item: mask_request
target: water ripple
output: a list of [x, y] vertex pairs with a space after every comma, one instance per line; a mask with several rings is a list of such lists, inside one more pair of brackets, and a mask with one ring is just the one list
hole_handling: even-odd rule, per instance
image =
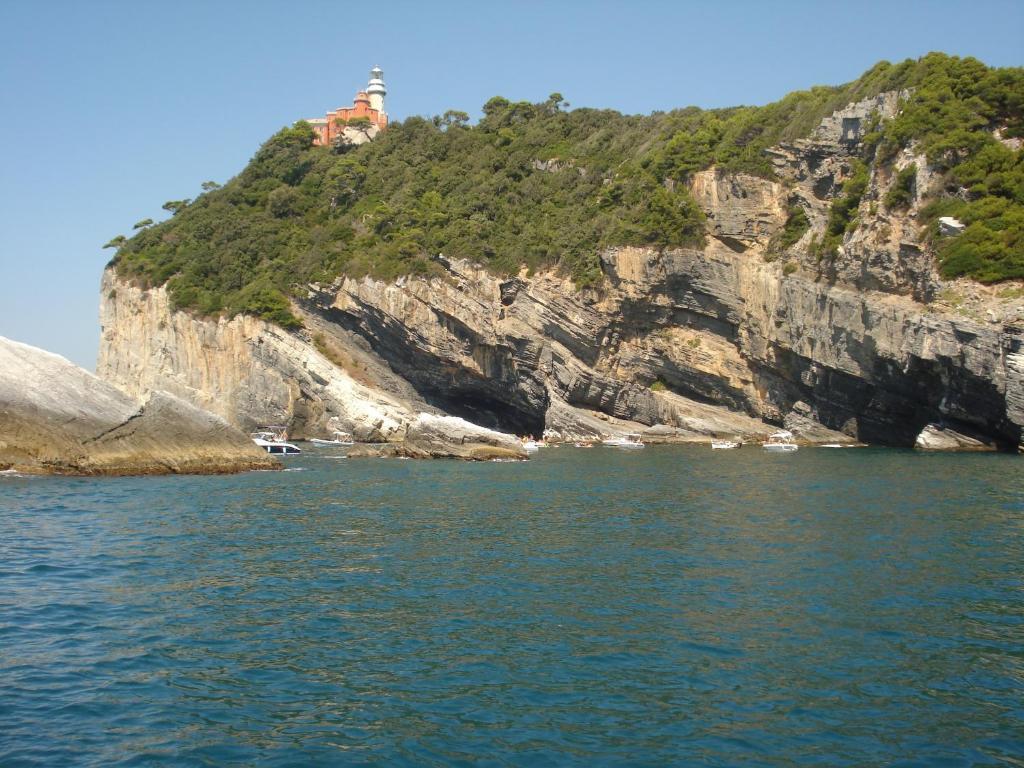
[[0, 765], [762, 765], [1024, 765], [1024, 494], [1015, 457], [926, 456], [896, 451], [803, 451], [781, 459], [746, 449], [728, 456], [687, 446], [636, 452], [557, 450], [524, 464], [336, 460], [336, 455], [304, 455], [290, 464], [298, 472], [198, 478], [74, 479], [3, 476], [0, 492]]

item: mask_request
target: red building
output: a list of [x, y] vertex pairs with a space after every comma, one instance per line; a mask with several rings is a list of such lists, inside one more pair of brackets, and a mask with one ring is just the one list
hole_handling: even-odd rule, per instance
[[[388, 118], [383, 109], [386, 88], [382, 78], [383, 72], [379, 67], [373, 67], [367, 88], [356, 93], [352, 107], [343, 107], [327, 112], [325, 117], [306, 119], [316, 132], [315, 145], [331, 146], [339, 136], [345, 135], [359, 143], [358, 135], [369, 139], [388, 126]], [[365, 121], [369, 122], [369, 128], [348, 125], [353, 120]]]

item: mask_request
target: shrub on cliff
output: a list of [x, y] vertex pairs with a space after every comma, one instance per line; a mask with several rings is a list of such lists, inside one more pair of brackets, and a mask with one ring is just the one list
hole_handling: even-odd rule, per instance
[[810, 222], [803, 208], [798, 204], [791, 204], [787, 210], [787, 219], [782, 229], [770, 241], [766, 254], [767, 260], [772, 261], [781, 253], [795, 245], [811, 227]]
[[916, 164], [912, 164], [898, 172], [885, 197], [885, 206], [891, 210], [904, 209], [909, 207], [913, 201], [915, 179], [918, 170]]
[[828, 220], [823, 238], [815, 245], [818, 258], [834, 255], [837, 249], [842, 243], [845, 234], [857, 227], [857, 214], [861, 200], [867, 188], [870, 179], [868, 165], [858, 160], [854, 160], [848, 177], [843, 183], [840, 195], [831, 203]]

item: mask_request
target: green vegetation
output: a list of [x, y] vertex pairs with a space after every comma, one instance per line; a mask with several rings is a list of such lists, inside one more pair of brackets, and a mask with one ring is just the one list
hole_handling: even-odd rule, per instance
[[185, 200], [168, 201], [163, 204], [162, 209], [168, 211], [173, 215], [180, 213], [183, 210], [190, 204], [191, 200], [189, 199], [183, 199]]
[[[264, 144], [243, 172], [222, 187], [207, 181], [197, 199], [168, 201], [169, 220], [143, 229], [128, 241], [111, 240], [120, 274], [146, 285], [167, 284], [176, 306], [208, 314], [250, 312], [291, 328], [297, 325], [287, 298], [311, 281], [328, 281], [341, 274], [389, 279], [404, 274], [443, 274], [440, 256], [474, 259], [500, 275], [556, 266], [572, 276], [579, 286], [595, 285], [603, 279], [598, 254], [603, 247], [622, 245], [664, 247], [701, 246], [706, 222], [687, 187], [693, 174], [715, 164], [725, 170], [774, 177], [764, 148], [808, 135], [822, 118], [845, 104], [897, 88], [916, 88], [897, 120], [869, 125], [865, 161], [888, 162], [907, 142], [916, 141], [947, 174], [950, 193], [968, 187], [968, 200], [940, 201], [928, 210], [929, 221], [949, 211], [970, 225], [957, 244], [937, 241], [944, 271], [1001, 280], [1024, 262], [1020, 249], [1021, 157], [992, 138], [991, 129], [1001, 127], [1007, 137], [1021, 134], [1022, 69], [988, 69], [977, 61], [932, 54], [917, 62], [880, 63], [852, 84], [798, 91], [771, 105], [702, 111], [690, 108], [640, 117], [593, 109], [569, 110], [560, 93], [538, 104], [491, 98], [475, 126], [465, 113], [452, 110], [432, 119], [409, 117], [362, 146], [314, 147], [312, 127], [302, 122], [279, 132]], [[868, 164], [856, 163], [832, 209], [826, 234], [813, 246], [822, 254], [832, 252], [856, 223], [857, 207], [868, 183]], [[792, 247], [810, 226], [804, 211], [795, 206], [777, 242], [780, 248]]]
[[787, 211], [787, 219], [782, 229], [772, 239], [767, 250], [767, 260], [772, 261], [780, 253], [788, 249], [797, 243], [810, 228], [810, 222], [803, 208], [797, 204], [791, 204]]
[[669, 390], [667, 386], [661, 379], [657, 379], [650, 384], [650, 390], [654, 392], [661, 392]]
[[775, 174], [764, 150], [779, 143], [808, 136], [824, 117], [849, 103], [872, 97], [886, 91], [904, 88], [918, 63], [908, 60], [898, 66], [882, 61], [853, 83], [837, 87], [817, 86], [808, 90], [791, 93], [781, 100], [763, 107], [741, 107], [706, 111], [690, 108], [670, 113], [667, 120], [672, 137], [658, 156], [658, 169], [667, 177], [681, 180], [691, 173], [714, 164], [725, 171], [742, 172], [773, 179]]
[[[335, 126], [339, 128], [352, 128], [364, 132], [368, 132], [373, 125], [372, 121], [366, 117], [356, 117], [348, 119], [337, 118], [333, 121]], [[347, 144], [347, 140], [341, 139], [335, 139], [339, 143], [335, 146], [343, 146]]]
[[912, 164], [898, 172], [890, 188], [885, 197], [885, 206], [891, 210], [906, 209], [912, 204], [914, 197], [914, 187], [917, 171], [917, 164]]
[[858, 160], [854, 160], [848, 177], [842, 186], [841, 193], [832, 203], [824, 236], [816, 245], [816, 253], [819, 258], [834, 255], [845, 234], [854, 230], [858, 222], [856, 216], [861, 200], [869, 182], [869, 170], [866, 164]]
[[[967, 276], [984, 283], [991, 283], [1003, 280], [1024, 278], [1024, 194], [1009, 198], [998, 195], [988, 195], [967, 201], [944, 197], [929, 205], [922, 213], [927, 220], [936, 222], [939, 216], [954, 216], [967, 226], [964, 232], [955, 236], [943, 237], [938, 234], [937, 222], [932, 224], [932, 237], [939, 256], [940, 272], [947, 278]], [[1024, 183], [1024, 171], [1018, 159], [1017, 173]]]
[[[1024, 137], [1024, 68], [989, 68], [975, 59], [931, 54], [916, 62], [904, 62], [895, 68], [904, 70], [903, 80], [914, 90], [896, 118], [876, 133], [877, 151], [875, 163], [888, 161], [899, 149], [913, 142], [926, 154], [929, 164], [943, 172], [944, 193], [923, 209], [922, 218], [931, 225], [932, 241], [938, 254], [941, 274], [946, 277], [968, 276], [985, 283], [1024, 276], [1024, 154], [1001, 143], [993, 134], [998, 130], [1003, 138]], [[953, 216], [968, 225], [963, 234], [953, 237], [939, 237], [936, 220], [941, 216]]]
[[703, 242], [704, 216], [684, 185], [668, 183], [640, 163], [662, 117], [633, 117], [593, 110], [561, 111], [561, 100], [532, 104], [496, 98], [489, 101], [479, 125], [467, 127], [464, 114], [452, 113], [436, 121], [414, 118], [393, 125], [373, 142], [358, 147], [314, 148], [312, 128], [302, 122], [271, 137], [237, 178], [185, 205], [172, 204], [174, 218], [139, 234], [117, 253], [119, 271], [145, 284], [168, 284], [176, 305], [207, 313], [252, 311], [276, 321], [285, 310], [264, 300], [275, 294], [282, 303], [295, 286], [344, 274], [389, 279], [400, 275], [442, 273], [437, 254], [473, 259], [502, 274], [556, 265], [568, 271], [581, 286], [600, 281], [599, 248], [610, 245], [698, 246]]

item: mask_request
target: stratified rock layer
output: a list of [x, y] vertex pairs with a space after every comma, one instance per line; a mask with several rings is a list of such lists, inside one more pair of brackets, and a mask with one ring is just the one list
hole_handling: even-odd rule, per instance
[[171, 395], [153, 391], [143, 404], [61, 357], [36, 348], [0, 337], [0, 468], [33, 473], [118, 474], [219, 473], [278, 467], [278, 463], [257, 448], [247, 436], [221, 419]]
[[937, 312], [906, 297], [830, 285], [724, 247], [699, 250], [616, 249], [602, 255], [607, 281], [601, 290], [580, 291], [554, 273], [503, 279], [465, 262], [449, 262], [447, 276], [383, 282], [367, 278], [312, 288], [302, 313], [312, 332], [292, 334], [251, 318], [206, 320], [171, 311], [163, 288], [145, 292], [105, 276], [105, 300], [99, 374], [136, 393], [162, 388], [217, 412], [235, 424], [290, 423], [294, 433], [325, 434], [339, 425], [362, 439], [400, 441], [416, 412], [432, 407], [502, 430], [539, 435], [547, 427], [575, 439], [613, 435], [660, 423], [679, 429], [680, 439], [759, 438], [781, 423], [811, 443], [853, 440], [910, 446], [926, 423], [960, 423], [1008, 448], [1019, 444], [1022, 419], [1021, 329]]

